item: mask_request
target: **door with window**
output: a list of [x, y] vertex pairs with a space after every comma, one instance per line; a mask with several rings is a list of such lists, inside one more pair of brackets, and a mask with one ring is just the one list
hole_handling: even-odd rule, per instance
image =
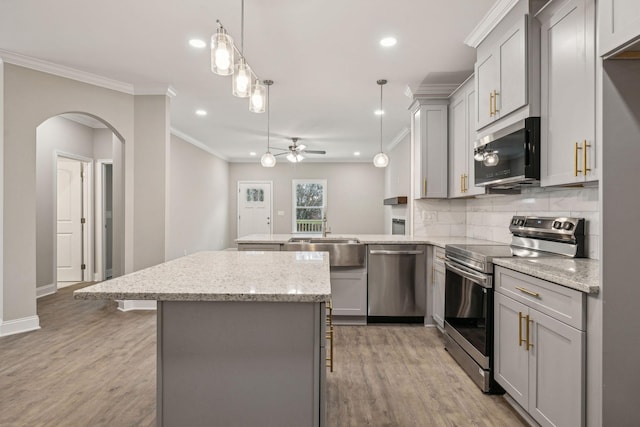
[[327, 184], [326, 180], [293, 180], [292, 192], [293, 196], [292, 204], [294, 209], [293, 216], [292, 233], [321, 233], [323, 219], [326, 215], [327, 201], [326, 193], [327, 189]]
[[238, 238], [252, 234], [272, 234], [272, 183], [265, 181], [238, 181]]

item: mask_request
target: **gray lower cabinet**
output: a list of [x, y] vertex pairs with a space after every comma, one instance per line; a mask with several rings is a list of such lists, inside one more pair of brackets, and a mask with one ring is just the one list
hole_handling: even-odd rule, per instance
[[367, 272], [366, 268], [354, 269], [336, 269], [331, 270], [330, 278], [331, 282], [332, 302], [334, 321], [335, 324], [366, 324], [367, 306]]
[[584, 303], [585, 297], [583, 293], [497, 266], [495, 278], [495, 296], [494, 367], [496, 380], [514, 401], [542, 426], [585, 426], [585, 356]]

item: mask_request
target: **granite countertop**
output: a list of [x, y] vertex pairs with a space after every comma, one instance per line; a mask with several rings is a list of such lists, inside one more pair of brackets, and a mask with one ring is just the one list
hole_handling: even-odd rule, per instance
[[328, 254], [323, 252], [298, 252], [214, 251], [196, 253], [74, 291], [74, 299], [112, 299], [178, 301], [256, 301], [279, 302], [328, 302], [331, 297], [329, 258]]
[[[465, 237], [446, 237], [431, 236], [433, 237], [419, 236], [389, 235], [381, 234], [330, 234], [325, 238], [329, 239], [342, 238], [356, 238], [365, 244], [428, 244], [443, 247], [448, 244], [496, 244], [496, 242]], [[236, 243], [265, 244], [282, 244], [287, 242], [291, 237], [304, 237], [321, 238], [320, 236], [311, 234], [307, 235], [303, 234], [253, 234], [236, 239]]]
[[560, 285], [590, 294], [595, 294], [599, 292], [600, 288], [600, 274], [599, 261], [594, 259], [576, 258], [550, 257], [546, 258], [494, 258], [492, 263], [507, 268], [541, 279], [556, 283]]

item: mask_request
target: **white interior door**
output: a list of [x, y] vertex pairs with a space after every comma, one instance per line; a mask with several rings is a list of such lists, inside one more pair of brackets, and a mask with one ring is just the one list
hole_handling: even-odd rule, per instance
[[57, 165], [57, 282], [78, 282], [83, 280], [82, 271], [82, 210], [82, 162], [75, 160], [63, 158], [58, 158]]
[[272, 186], [271, 182], [246, 182], [238, 181], [238, 237], [241, 237], [252, 234], [271, 234], [272, 230], [272, 217], [271, 194]]

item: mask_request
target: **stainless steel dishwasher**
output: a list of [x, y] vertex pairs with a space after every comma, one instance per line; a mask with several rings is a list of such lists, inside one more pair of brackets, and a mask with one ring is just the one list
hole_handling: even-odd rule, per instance
[[368, 323], [393, 321], [408, 322], [423, 322], [426, 311], [426, 245], [421, 245], [399, 244], [401, 245], [368, 245], [368, 315], [367, 319]]

